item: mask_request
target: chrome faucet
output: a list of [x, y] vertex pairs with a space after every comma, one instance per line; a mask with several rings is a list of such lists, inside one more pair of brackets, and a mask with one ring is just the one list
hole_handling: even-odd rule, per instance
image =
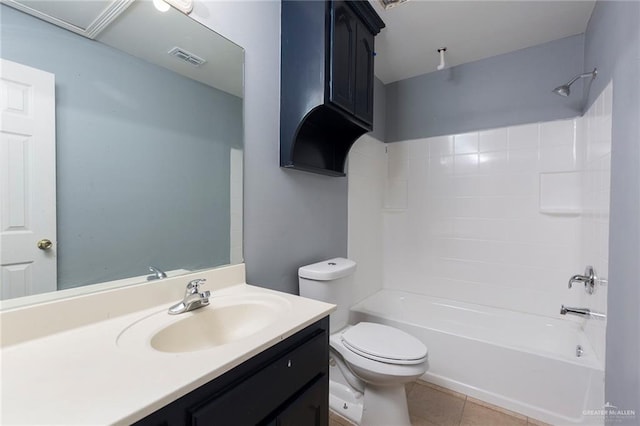
[[207, 279], [196, 279], [189, 282], [186, 287], [186, 291], [183, 300], [174, 305], [169, 308], [168, 313], [174, 315], [194, 310], [205, 306], [209, 304], [210, 291], [201, 292], [200, 287]]
[[561, 307], [560, 314], [563, 315], [570, 314], [584, 317], [588, 318], [592, 318], [605, 319], [607, 315], [600, 313], [594, 312], [587, 308], [582, 308], [566, 307], [562, 304]]
[[167, 277], [166, 273], [162, 270], [158, 268], [153, 266], [149, 266], [149, 272], [152, 272], [152, 275], [147, 276], [147, 281], [150, 281], [154, 280], [167, 278]]

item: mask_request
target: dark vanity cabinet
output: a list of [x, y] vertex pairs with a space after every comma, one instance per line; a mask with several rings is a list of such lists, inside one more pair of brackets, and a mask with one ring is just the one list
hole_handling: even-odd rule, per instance
[[[175, 426], [180, 425], [203, 426], [255, 425], [276, 426], [326, 426], [328, 422], [328, 317], [315, 323], [242, 364], [136, 423], [142, 426]], [[179, 363], [171, 374], [179, 374]]]
[[344, 176], [346, 157], [356, 139], [373, 128], [374, 56], [374, 38], [385, 25], [367, 1], [316, 1], [282, 0], [281, 56], [281, 152], [280, 165], [284, 167], [335, 176]]

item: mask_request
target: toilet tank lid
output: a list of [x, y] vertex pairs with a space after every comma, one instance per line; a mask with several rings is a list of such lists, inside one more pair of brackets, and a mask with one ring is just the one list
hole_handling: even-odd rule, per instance
[[356, 268], [356, 263], [350, 259], [340, 258], [335, 258], [301, 267], [299, 268], [298, 273], [299, 277], [319, 281], [326, 281], [333, 280], [345, 277], [353, 273]]

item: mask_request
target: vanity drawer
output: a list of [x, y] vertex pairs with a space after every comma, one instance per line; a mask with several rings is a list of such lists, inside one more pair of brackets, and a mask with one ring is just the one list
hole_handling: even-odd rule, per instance
[[218, 396], [191, 411], [191, 425], [196, 426], [232, 424], [245, 425], [256, 424], [270, 415], [307, 384], [321, 376], [326, 376], [328, 363], [327, 333], [320, 333], [275, 360], [230, 389], [226, 389]]

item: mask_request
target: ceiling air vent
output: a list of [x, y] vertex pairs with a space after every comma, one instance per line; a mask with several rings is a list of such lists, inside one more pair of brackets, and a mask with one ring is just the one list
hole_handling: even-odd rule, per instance
[[407, 1], [409, 0], [379, 0], [384, 9], [389, 9]]
[[197, 67], [202, 65], [208, 61], [186, 50], [179, 47], [174, 47], [167, 53], [179, 59], [192, 65]]

